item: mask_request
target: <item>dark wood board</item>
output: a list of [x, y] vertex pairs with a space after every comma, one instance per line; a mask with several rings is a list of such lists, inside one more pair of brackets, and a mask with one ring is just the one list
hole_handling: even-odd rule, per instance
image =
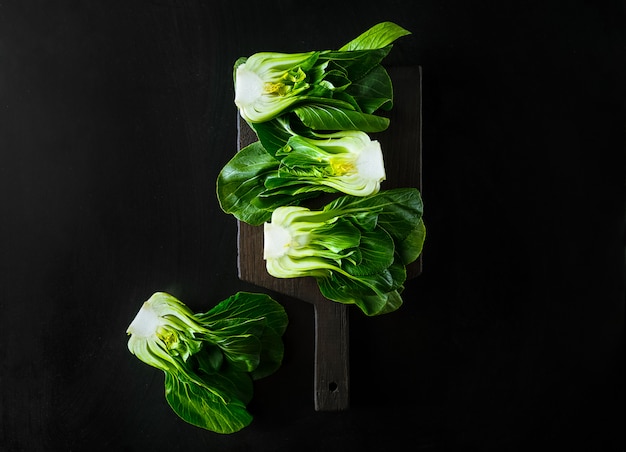
[[[240, 279], [288, 296], [314, 304], [315, 314], [315, 354], [314, 399], [315, 409], [319, 411], [339, 411], [349, 408], [349, 337], [348, 306], [329, 301], [322, 296], [313, 278], [278, 279], [268, 275], [263, 258], [263, 227], [238, 222], [238, 270]], [[390, 127], [384, 132], [371, 137], [380, 141], [383, 151], [387, 178], [380, 189], [410, 187], [421, 188], [421, 67], [389, 67], [395, 94], [394, 105], [389, 113]], [[238, 150], [258, 139], [250, 127], [239, 116], [238, 121]], [[407, 279], [415, 277], [421, 272], [422, 262], [421, 256], [417, 261], [407, 267]]]

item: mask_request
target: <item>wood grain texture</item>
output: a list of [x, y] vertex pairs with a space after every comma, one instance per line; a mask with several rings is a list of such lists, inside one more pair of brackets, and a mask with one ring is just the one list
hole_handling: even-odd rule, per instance
[[[315, 353], [314, 398], [315, 409], [319, 411], [339, 411], [349, 408], [349, 327], [347, 306], [331, 302], [321, 295], [314, 278], [301, 278], [285, 279], [275, 278], [267, 273], [263, 257], [263, 226], [254, 226], [238, 221], [238, 271], [240, 279], [277, 292], [314, 304], [315, 310]], [[396, 95], [394, 106], [389, 115], [391, 125], [386, 131], [372, 136], [381, 142], [384, 156], [387, 178], [381, 189], [408, 187], [421, 188], [421, 67], [396, 67], [389, 69]], [[253, 130], [238, 116], [238, 150], [257, 140]], [[414, 278], [422, 271], [422, 257], [407, 267], [407, 279]]]

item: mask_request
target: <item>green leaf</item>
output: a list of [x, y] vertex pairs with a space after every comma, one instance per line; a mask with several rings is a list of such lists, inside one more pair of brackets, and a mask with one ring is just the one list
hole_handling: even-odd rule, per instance
[[396, 306], [397, 302], [394, 298], [390, 299], [390, 294], [397, 291], [391, 288], [393, 285], [393, 279], [391, 274], [388, 270], [372, 275], [368, 275], [357, 278], [348, 276], [338, 273], [333, 273], [331, 277], [317, 278], [317, 282], [321, 293], [330, 300], [346, 304], [355, 304], [368, 316], [378, 315], [384, 312], [391, 312], [387, 304], [392, 300]]
[[275, 330], [268, 328], [264, 332], [260, 339], [261, 341], [261, 347], [260, 360], [259, 364], [250, 374], [253, 380], [257, 380], [269, 376], [278, 370], [282, 363], [284, 355], [284, 348], [281, 335]]
[[287, 143], [287, 142], [295, 133], [291, 128], [288, 115], [285, 115], [266, 122], [250, 124], [251, 128], [253, 129], [266, 152], [272, 156]]
[[224, 402], [231, 403], [238, 401], [247, 404], [253, 399], [253, 384], [250, 373], [242, 371], [238, 368], [226, 363], [217, 374], [208, 376], [202, 374], [198, 372], [195, 376], [201, 386], [205, 386], [213, 391], [226, 401]]
[[264, 175], [278, 170], [279, 162], [266, 152], [261, 144], [257, 141], [242, 149], [226, 164], [218, 175], [216, 189], [218, 200], [223, 211], [233, 215], [239, 220], [252, 224], [261, 224], [271, 217], [271, 212], [266, 212], [252, 202], [265, 190], [264, 183]]
[[419, 191], [414, 188], [402, 188], [398, 189], [380, 191], [378, 194], [361, 198], [344, 196], [337, 199], [325, 207], [329, 215], [335, 215], [341, 211], [343, 215], [352, 214], [358, 214], [373, 209], [379, 212], [377, 218], [377, 225], [387, 231], [393, 239], [398, 254], [405, 265], [410, 263], [417, 259], [421, 252], [425, 238], [425, 226], [422, 218], [423, 210], [423, 204]]
[[366, 211], [345, 213], [345, 217], [349, 217], [351, 222], [355, 225], [359, 227], [360, 230], [365, 231], [372, 231], [376, 228], [378, 221], [378, 216], [380, 212], [380, 209], [373, 207], [371, 209]]
[[390, 313], [398, 309], [403, 303], [402, 297], [397, 290], [393, 290], [382, 295], [377, 295], [365, 296], [358, 301], [357, 305], [368, 315], [381, 315]]
[[359, 250], [361, 254], [361, 261], [357, 266], [347, 260], [343, 261], [342, 268], [347, 272], [354, 276], [360, 277], [368, 275], [373, 275], [381, 272], [388, 268], [393, 262], [394, 258], [394, 244], [392, 239], [384, 229], [380, 228], [370, 231], [365, 231], [361, 233], [361, 239], [359, 245]]
[[191, 359], [196, 361], [198, 371], [204, 374], [212, 375], [219, 371], [224, 361], [224, 356], [220, 348], [212, 344], [205, 343], [201, 351], [192, 355]]
[[383, 190], [373, 195], [365, 197], [342, 196], [325, 206], [324, 210], [329, 217], [348, 214], [352, 215], [367, 212], [373, 209], [379, 212], [377, 224], [388, 232], [396, 243], [406, 238], [417, 226], [422, 217], [423, 206], [419, 191], [414, 188], [401, 188], [389, 190]]
[[281, 166], [286, 166], [292, 171], [299, 171], [301, 175], [306, 175], [316, 177], [324, 176], [327, 172], [329, 155], [324, 153], [315, 145], [311, 142], [299, 136], [294, 136], [290, 138], [285, 147], [277, 152], [276, 157], [280, 159]]
[[383, 22], [375, 25], [363, 33], [340, 48], [341, 51], [349, 51], [369, 49], [376, 49], [384, 47], [392, 43], [399, 38], [411, 34], [409, 31], [391, 22]]
[[[314, 178], [281, 173], [279, 176], [269, 176], [265, 182], [267, 190], [260, 195], [259, 204], [264, 210], [273, 210], [278, 207], [282, 206], [299, 204], [295, 201], [301, 201], [305, 199], [314, 197], [322, 193], [336, 193], [337, 189], [324, 185], [320, 185], [318, 180]], [[268, 200], [264, 199], [268, 196]]]
[[418, 228], [422, 218], [423, 210], [423, 205], [419, 190], [412, 188], [406, 188], [402, 189], [389, 190], [385, 192], [381, 192], [381, 196], [386, 199], [378, 220], [378, 225], [382, 227], [390, 233], [396, 243], [399, 243], [403, 241]]
[[252, 417], [247, 410], [244, 402], [237, 399], [225, 399], [207, 387], [185, 379], [180, 379], [171, 373], [165, 372], [165, 396], [168, 403], [176, 414], [185, 421], [193, 425], [219, 433], [232, 433], [237, 432], [251, 423]]
[[272, 330], [277, 334], [281, 335], [285, 332], [288, 322], [287, 315], [281, 305], [272, 299], [269, 295], [257, 293], [245, 292], [239, 292], [224, 300], [207, 312], [203, 314], [196, 314], [196, 317], [204, 323], [210, 325], [214, 322], [226, 319], [253, 319], [264, 318], [266, 327]]
[[393, 91], [392, 82], [387, 72], [384, 67], [379, 65], [372, 70], [364, 77], [354, 82], [346, 89], [346, 93], [351, 95], [356, 101], [363, 112], [371, 114], [379, 109], [390, 110], [393, 103]]
[[344, 218], [340, 218], [335, 221], [319, 225], [316, 229], [309, 234], [309, 246], [321, 249], [328, 249], [337, 254], [355, 247], [359, 246], [362, 238], [360, 231], [348, 220]]
[[[212, 330], [216, 330], [218, 335], [223, 335], [227, 340], [217, 343], [223, 349], [232, 362], [241, 362], [246, 364], [254, 379], [262, 378], [276, 371], [281, 364], [284, 351], [281, 337], [284, 333], [288, 323], [288, 319], [283, 307], [267, 295], [247, 292], [239, 292], [223, 301], [205, 314], [198, 314], [197, 317]], [[250, 333], [254, 333], [253, 338], [249, 337]], [[250, 367], [256, 360], [256, 365]], [[234, 334], [237, 339], [232, 339]]]
[[405, 265], [402, 261], [399, 255], [396, 253], [394, 257], [394, 262], [387, 269], [389, 272], [393, 281], [391, 289], [401, 292], [404, 288], [404, 284], [406, 280], [407, 274]]
[[389, 125], [389, 119], [384, 117], [339, 108], [332, 106], [317, 104], [299, 106], [293, 110], [305, 126], [309, 127], [314, 130], [359, 130], [365, 132], [380, 132], [386, 129]]
[[426, 233], [426, 229], [422, 218], [415, 227], [404, 239], [397, 242], [397, 251], [405, 265], [415, 261], [418, 258], [422, 251]]
[[355, 82], [366, 76], [371, 71], [380, 64], [383, 59], [388, 55], [392, 47], [388, 46], [379, 49], [347, 51], [330, 51], [322, 54], [320, 58], [328, 60], [330, 68], [344, 72], [349, 80]]
[[[336, 199], [324, 206], [323, 211], [326, 217], [331, 218], [338, 215], [352, 215], [361, 214], [374, 211], [380, 214], [386, 212], [390, 214], [399, 207], [395, 204], [406, 202], [410, 194], [406, 192], [415, 190], [416, 189], [393, 189], [391, 190], [383, 190], [370, 196], [365, 197], [343, 196]], [[388, 221], [393, 219], [389, 217]]]
[[245, 320], [236, 319], [231, 321], [214, 322], [213, 327], [216, 331], [206, 336], [221, 349], [226, 359], [234, 366], [238, 369], [245, 372], [250, 372], [257, 368], [260, 362], [261, 344], [260, 338], [263, 333], [265, 320], [262, 318], [257, 319]]

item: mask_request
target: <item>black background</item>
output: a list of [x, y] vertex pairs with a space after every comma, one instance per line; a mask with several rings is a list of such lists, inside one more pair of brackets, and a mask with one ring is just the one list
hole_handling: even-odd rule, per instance
[[[623, 2], [537, 1], [510, 2], [453, 0], [312, 2], [292, 1], [68, 1], [0, 1], [0, 243], [0, 450], [7, 451], [175, 451], [370, 451], [421, 450], [624, 450], [623, 334], [624, 304], [626, 11]], [[422, 275], [408, 284], [400, 312], [373, 319], [351, 310], [351, 410], [340, 413], [315, 413], [312, 400], [313, 312], [309, 304], [279, 296], [290, 317], [284, 365], [276, 375], [256, 383], [252, 425], [237, 434], [222, 436], [187, 425], [171, 412], [163, 396], [163, 374], [134, 358], [126, 348], [126, 328], [143, 301], [156, 290], [169, 291], [200, 312], [239, 290], [260, 290], [237, 280], [235, 220], [220, 211], [214, 192], [216, 174], [236, 150], [236, 120], [231, 76], [234, 59], [264, 50], [289, 52], [336, 48], [379, 21], [391, 20], [414, 32], [398, 41], [385, 63], [423, 66], [423, 193], [428, 234]]]

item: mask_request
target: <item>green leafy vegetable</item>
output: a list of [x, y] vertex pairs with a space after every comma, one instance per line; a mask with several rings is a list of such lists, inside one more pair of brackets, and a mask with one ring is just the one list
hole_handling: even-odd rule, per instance
[[402, 304], [401, 293], [406, 276], [406, 266], [417, 258], [421, 252], [425, 236], [425, 228], [422, 219], [423, 204], [417, 189], [397, 189], [385, 191], [366, 197], [343, 196], [328, 204], [317, 212], [301, 206], [286, 206], [275, 208], [269, 223], [264, 224], [264, 256], [268, 273], [277, 278], [289, 278], [309, 276], [316, 278], [321, 292], [328, 299], [347, 304], [356, 304], [366, 315], [376, 315], [394, 311]]
[[248, 58], [241, 58], [236, 62], [234, 75], [235, 85], [235, 104], [239, 107], [242, 117], [251, 122], [262, 122], [272, 118], [294, 103], [300, 100], [299, 94], [311, 88], [310, 78], [305, 71], [310, 71], [319, 57], [319, 52], [312, 52], [296, 54], [289, 54], [266, 52], [262, 52], [253, 55]]
[[253, 420], [246, 407], [253, 395], [253, 380], [267, 376], [276, 371], [282, 362], [283, 352], [282, 336], [287, 326], [287, 319], [284, 309], [267, 295], [240, 292], [223, 301], [206, 313], [194, 314], [188, 307], [171, 295], [158, 291], [144, 303], [126, 332], [130, 334], [128, 349], [141, 360], [165, 372], [165, 390], [166, 400], [177, 415], [193, 425], [220, 433], [233, 433], [245, 427]]
[[391, 22], [383, 22], [374, 26], [359, 36], [342, 47], [340, 50], [344, 51], [370, 49], [377, 49], [388, 45], [400, 37], [410, 34], [408, 31]]
[[[381, 63], [391, 50], [394, 40], [411, 33], [392, 22], [383, 22], [374, 26], [339, 49], [293, 54], [263, 52], [237, 60], [234, 69], [235, 101], [241, 116], [257, 134], [258, 141], [243, 148], [227, 163], [218, 176], [216, 188], [221, 208], [244, 222], [254, 225], [264, 224], [264, 256], [268, 272], [277, 278], [315, 277], [323, 295], [331, 300], [356, 305], [369, 316], [395, 311], [402, 303], [401, 293], [406, 276], [406, 266], [420, 256], [425, 236], [421, 198], [418, 190], [412, 188], [380, 191], [380, 184], [386, 178], [382, 152], [378, 143], [366, 134], [386, 130], [390, 120], [379, 113], [393, 107], [393, 87], [387, 72]], [[304, 201], [323, 192], [345, 194], [317, 212], [303, 206]]]
[[390, 77], [380, 63], [390, 50], [393, 42], [400, 37], [410, 33], [406, 30], [387, 21], [374, 27], [338, 50], [315, 51], [291, 54], [268, 52], [262, 52], [246, 57], [239, 58], [234, 65], [235, 102], [242, 117], [250, 124], [264, 123], [291, 112], [307, 127], [316, 130], [360, 130], [366, 132], [377, 132], [387, 129], [389, 120], [372, 114], [379, 109], [391, 109], [393, 94]]
[[377, 132], [385, 130], [389, 124], [389, 119], [373, 115], [350, 110], [332, 105], [311, 104], [294, 109], [294, 112], [304, 125], [314, 130], [360, 130], [366, 132]]
[[372, 141], [366, 133], [358, 131], [343, 131], [330, 134], [316, 134], [314, 138], [308, 138], [292, 133], [285, 145], [272, 156], [257, 142], [246, 147], [236, 154], [220, 173], [217, 180], [217, 192], [220, 205], [224, 211], [249, 224], [258, 225], [269, 220], [272, 211], [279, 206], [295, 204], [320, 192], [339, 192], [356, 196], [366, 196], [379, 192], [381, 183], [386, 177], [381, 147], [377, 140]]

